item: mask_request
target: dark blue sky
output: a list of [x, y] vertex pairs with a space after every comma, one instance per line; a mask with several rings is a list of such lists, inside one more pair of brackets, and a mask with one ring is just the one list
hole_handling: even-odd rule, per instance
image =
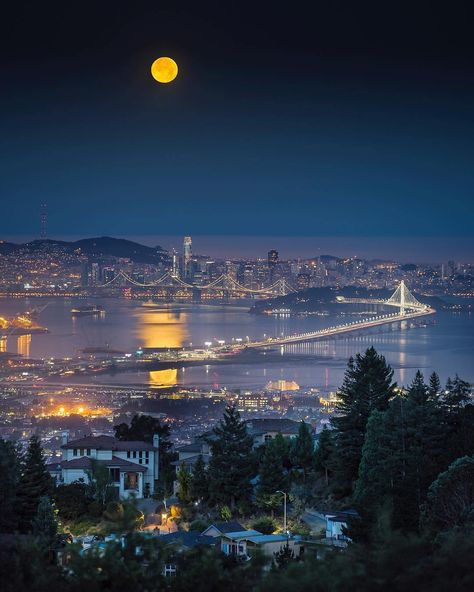
[[[7, 15], [1, 58], [3, 75], [0, 190], [1, 198], [0, 235], [38, 235], [40, 201], [48, 201], [50, 235], [179, 235], [183, 234], [390, 237], [472, 237], [474, 170], [474, 117], [473, 50], [465, 2], [437, 13], [425, 2], [378, 9], [376, 4], [334, 2], [331, 8], [308, 8], [297, 3], [288, 11], [238, 2], [160, 8], [160, 2], [123, 3], [106, 1], [99, 3], [21, 3]], [[175, 57], [181, 71], [171, 85], [157, 85], [148, 74], [151, 61], [162, 54]]]

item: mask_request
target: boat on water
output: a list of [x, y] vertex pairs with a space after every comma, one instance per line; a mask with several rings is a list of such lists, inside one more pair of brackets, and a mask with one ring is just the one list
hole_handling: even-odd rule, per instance
[[87, 305], [83, 306], [75, 307], [71, 309], [71, 315], [74, 316], [99, 315], [102, 315], [106, 313], [103, 307], [99, 305]]

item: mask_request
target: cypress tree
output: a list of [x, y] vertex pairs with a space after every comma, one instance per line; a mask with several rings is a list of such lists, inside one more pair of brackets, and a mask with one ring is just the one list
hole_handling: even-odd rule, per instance
[[191, 490], [192, 498], [197, 501], [200, 500], [206, 501], [209, 496], [209, 485], [208, 476], [204, 461], [202, 455], [199, 455], [193, 469], [191, 485]]
[[325, 425], [320, 435], [319, 441], [314, 456], [314, 462], [316, 470], [324, 473], [326, 484], [327, 487], [329, 484], [329, 474], [333, 453], [333, 446], [331, 430], [329, 430]]
[[18, 514], [17, 499], [20, 476], [20, 454], [17, 448], [10, 442], [0, 439], [0, 532], [13, 532], [16, 528], [18, 524]]
[[40, 441], [35, 434], [30, 439], [28, 448], [25, 457], [23, 472], [20, 480], [19, 487], [20, 529], [24, 532], [29, 532], [32, 527], [32, 522], [37, 513], [39, 502], [41, 497], [51, 495], [53, 488], [53, 482], [49, 473], [46, 468], [42, 449]]
[[363, 355], [359, 354], [349, 360], [342, 387], [339, 392], [339, 401], [337, 405], [338, 416], [333, 419], [335, 451], [334, 465], [336, 486], [342, 495], [350, 494], [357, 478], [368, 418], [374, 410], [386, 410], [389, 402], [394, 395], [396, 384], [392, 382], [393, 372], [383, 356], [379, 355], [374, 348], [370, 347]]
[[40, 538], [49, 546], [51, 546], [55, 543], [58, 531], [59, 525], [56, 515], [57, 513], [49, 497], [45, 496], [40, 496], [36, 515], [32, 521], [33, 533]]
[[290, 457], [294, 468], [301, 470], [303, 474], [303, 480], [305, 481], [308, 473], [312, 467], [314, 462], [314, 445], [310, 427], [303, 421], [301, 421], [299, 427], [298, 436], [291, 442], [291, 450]]
[[269, 508], [273, 511], [277, 507], [281, 507], [281, 494], [277, 491], [286, 491], [288, 483], [288, 477], [284, 469], [282, 455], [281, 457], [279, 442], [275, 440], [267, 442], [262, 458], [259, 469], [259, 482], [257, 490], [257, 500], [259, 505], [264, 508]]
[[213, 435], [209, 440], [212, 453], [209, 468], [210, 495], [213, 502], [218, 503], [229, 504], [233, 511], [237, 501], [249, 501], [252, 488], [250, 481], [252, 474], [252, 468], [250, 460], [252, 451], [253, 439], [247, 432], [247, 428], [245, 422], [241, 420], [240, 415], [236, 408], [234, 406], [226, 408], [222, 421], [213, 430]]

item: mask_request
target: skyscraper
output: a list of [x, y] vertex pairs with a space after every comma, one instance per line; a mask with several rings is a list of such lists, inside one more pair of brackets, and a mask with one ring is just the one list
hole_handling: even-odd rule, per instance
[[275, 267], [277, 265], [279, 258], [279, 254], [277, 250], [270, 250], [268, 253], [268, 267], [271, 268]]
[[189, 277], [191, 269], [192, 249], [192, 240], [190, 236], [185, 236], [183, 243], [183, 272], [184, 277]]

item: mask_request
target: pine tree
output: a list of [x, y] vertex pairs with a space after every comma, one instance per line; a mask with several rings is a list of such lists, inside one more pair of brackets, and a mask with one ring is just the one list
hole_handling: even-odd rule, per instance
[[329, 484], [329, 475], [333, 453], [333, 446], [331, 430], [329, 430], [325, 425], [320, 435], [319, 441], [314, 456], [314, 463], [316, 470], [324, 473], [326, 485], [327, 487]]
[[335, 451], [334, 456], [335, 479], [337, 487], [343, 495], [351, 492], [357, 478], [368, 418], [373, 410], [386, 410], [390, 399], [394, 396], [396, 384], [392, 382], [393, 372], [383, 356], [379, 355], [374, 348], [370, 347], [363, 355], [357, 354], [355, 359], [350, 358], [342, 386], [339, 392], [339, 402], [337, 406], [338, 416], [333, 419]]
[[24, 532], [29, 532], [32, 527], [32, 522], [37, 513], [39, 502], [41, 497], [51, 495], [53, 488], [53, 482], [49, 473], [46, 468], [41, 444], [37, 436], [33, 435], [30, 439], [24, 462], [23, 473], [20, 480], [19, 489], [20, 529]]
[[36, 515], [32, 521], [33, 533], [34, 534], [39, 537], [49, 546], [54, 545], [57, 536], [59, 525], [57, 518], [57, 513], [49, 497], [42, 495], [39, 501]]
[[20, 454], [17, 448], [10, 442], [0, 439], [0, 532], [13, 532], [16, 528], [18, 524], [18, 513], [17, 500], [20, 477]]
[[232, 511], [237, 501], [248, 501], [252, 489], [250, 481], [252, 474], [252, 469], [250, 461], [253, 443], [252, 437], [248, 435], [245, 422], [241, 420], [240, 415], [235, 407], [229, 407], [225, 410], [223, 418], [213, 431], [213, 437], [209, 439], [212, 453], [209, 468], [210, 495], [213, 502], [218, 503], [230, 504]]
[[474, 402], [471, 396], [469, 383], [461, 379], [456, 375], [454, 380], [448, 379], [445, 392], [441, 398], [441, 403], [444, 414], [446, 426], [446, 430], [449, 435], [447, 439], [448, 444], [446, 447], [446, 466], [459, 457], [474, 454]]
[[437, 373], [433, 372], [430, 376], [429, 381], [429, 386], [428, 391], [429, 395], [432, 400], [437, 400], [440, 395], [441, 391], [441, 385], [439, 377]]
[[197, 501], [206, 501], [209, 496], [209, 483], [208, 476], [204, 461], [202, 455], [199, 455], [193, 469], [191, 485], [191, 490], [192, 498]]
[[293, 441], [291, 447], [290, 457], [294, 468], [301, 470], [303, 475], [303, 481], [305, 481], [308, 474], [313, 465], [314, 459], [314, 446], [313, 439], [310, 427], [303, 421], [301, 421], [297, 437]]
[[272, 511], [276, 508], [281, 506], [281, 493], [276, 493], [279, 491], [286, 491], [288, 483], [288, 477], [283, 465], [283, 460], [280, 454], [280, 443], [273, 440], [267, 443], [262, 458], [259, 469], [259, 482], [257, 490], [257, 500], [259, 505], [264, 508], [270, 508]]

